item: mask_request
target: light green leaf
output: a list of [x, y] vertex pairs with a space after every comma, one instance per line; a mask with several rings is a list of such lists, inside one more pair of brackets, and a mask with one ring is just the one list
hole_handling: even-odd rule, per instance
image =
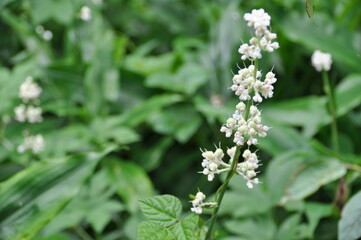
[[143, 222], [139, 224], [138, 229], [137, 240], [161, 240], [159, 239], [166, 240], [171, 240], [176, 239], [176, 237], [173, 233], [163, 226], [157, 224], [151, 221], [143, 221]]
[[294, 214], [289, 217], [284, 221], [282, 223], [279, 229], [275, 238], [273, 239], [279, 239], [296, 240], [301, 238], [298, 236], [299, 232], [299, 226], [301, 218], [301, 215], [299, 214]]
[[276, 232], [276, 226], [274, 222], [270, 216], [265, 216], [263, 215], [258, 217], [252, 218], [248, 218], [244, 220], [231, 220], [225, 221], [224, 225], [227, 230], [232, 233], [236, 234], [241, 237], [243, 237], [248, 240], [273, 240]]
[[347, 203], [343, 209], [341, 216], [342, 216], [341, 219], [338, 224], [338, 239], [341, 240], [355, 240], [360, 238], [361, 236], [361, 204], [360, 206], [361, 198], [361, 191], [360, 191], [352, 197]]
[[149, 220], [162, 226], [169, 226], [177, 222], [180, 216], [182, 208], [181, 204], [179, 199], [173, 196], [169, 195], [160, 195], [162, 196], [157, 196], [145, 199], [139, 201], [140, 206], [142, 211], [147, 218]]
[[99, 154], [92, 153], [87, 155], [78, 155], [67, 159], [37, 163], [22, 171], [0, 185], [0, 238], [5, 239], [30, 239], [60, 212], [67, 204], [79, 191], [84, 181], [92, 172], [98, 161], [108, 153], [112, 149], [109, 149]]
[[160, 111], [151, 115], [148, 122], [152, 125], [156, 132], [164, 134], [168, 134], [172, 136], [180, 142], [183, 143], [189, 140], [198, 129], [202, 123], [202, 119], [199, 113], [194, 110], [192, 106], [188, 105], [178, 105], [161, 111]]
[[157, 87], [165, 90], [179, 92], [184, 93], [189, 95], [194, 94], [197, 89], [201, 86], [206, 83], [207, 78], [207, 74], [204, 69], [200, 66], [196, 64], [191, 64], [191, 63], [183, 66], [174, 74], [166, 72], [162, 72], [157, 74], [151, 75], [146, 81], [146, 85], [149, 87]]
[[298, 172], [294, 172], [293, 179], [289, 183], [285, 190], [285, 196], [281, 199], [281, 203], [284, 203], [288, 201], [295, 201], [300, 200], [304, 198], [317, 191], [320, 187], [333, 181], [340, 178], [346, 174], [346, 169], [342, 163], [335, 159], [329, 158], [323, 158], [320, 156], [314, 156], [309, 159], [304, 159], [302, 163], [298, 168]]
[[140, 167], [134, 163], [130, 162], [126, 162], [120, 161], [116, 159], [108, 159], [105, 164], [108, 174], [110, 181], [113, 182], [117, 192], [120, 197], [124, 200], [127, 205], [129, 211], [134, 212], [138, 209], [137, 201], [142, 198], [154, 195], [152, 183], [144, 170]]
[[312, 238], [312, 237], [317, 226], [321, 218], [326, 217], [331, 215], [332, 213], [333, 206], [328, 204], [324, 204], [316, 202], [306, 202], [306, 207], [305, 205], [306, 210], [306, 214], [308, 221], [308, 230], [309, 230], [307, 238]]
[[238, 176], [234, 176], [231, 180], [229, 185], [232, 190], [226, 192], [219, 212], [220, 215], [230, 215], [234, 217], [238, 217], [253, 216], [257, 214], [266, 213], [272, 207], [271, 202], [268, 195], [264, 191], [261, 185], [255, 185], [253, 189], [249, 189], [246, 185], [245, 181], [242, 177]]
[[339, 116], [343, 115], [355, 107], [361, 104], [361, 75], [359, 74], [354, 74], [348, 76], [342, 80], [335, 90], [336, 99], [337, 107], [337, 113]]
[[199, 217], [197, 214], [193, 213], [192, 213], [188, 215], [177, 224], [176, 224], [174, 228], [172, 228], [172, 232], [174, 233], [177, 238], [177, 240], [193, 240], [194, 238], [194, 230], [196, 227], [198, 223]]
[[294, 99], [281, 102], [275, 103], [270, 104], [263, 107], [263, 115], [272, 121], [293, 126], [299, 126], [303, 128], [303, 135], [307, 137], [311, 137], [317, 132], [319, 128], [327, 124], [330, 120], [326, 109], [326, 99], [322, 97], [311, 96], [297, 99]]
[[164, 94], [160, 95], [157, 95], [149, 99], [137, 106], [131, 109], [120, 116], [119, 120], [119, 124], [122, 124], [127, 126], [134, 127], [145, 121], [151, 114], [165, 107], [181, 101], [183, 100], [183, 96], [176, 94]]
[[[361, 61], [361, 54], [357, 50], [358, 46], [354, 46], [350, 43], [350, 39], [355, 39], [355, 34], [353, 33], [343, 26], [340, 26], [334, 21], [325, 15], [315, 15], [312, 22], [304, 14], [303, 16], [294, 14], [289, 17], [280, 25], [283, 32], [288, 38], [307, 47], [312, 51], [319, 49], [325, 52], [331, 53], [333, 58], [338, 62], [347, 66], [354, 71], [359, 72], [361, 71], [360, 65]], [[304, 24], [300, 24], [301, 21]]]

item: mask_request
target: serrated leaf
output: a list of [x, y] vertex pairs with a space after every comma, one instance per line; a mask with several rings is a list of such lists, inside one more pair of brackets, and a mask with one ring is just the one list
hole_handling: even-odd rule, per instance
[[194, 229], [196, 228], [199, 218], [198, 214], [192, 213], [188, 215], [177, 224], [176, 225], [173, 229], [172, 227], [172, 232], [174, 233], [177, 238], [177, 240], [193, 240], [194, 238]]
[[149, 220], [160, 225], [165, 226], [169, 226], [177, 222], [180, 216], [182, 208], [181, 204], [179, 199], [173, 196], [169, 195], [160, 195], [162, 196], [157, 196], [141, 200], [139, 202], [140, 207], [143, 213], [147, 218]]
[[140, 223], [138, 227], [137, 240], [171, 240], [176, 239], [176, 237], [173, 233], [163, 226], [157, 224], [151, 221], [142, 221], [144, 222]]
[[350, 199], [347, 203], [343, 209], [341, 216], [342, 216], [338, 224], [338, 239], [341, 240], [355, 240], [360, 238], [361, 236], [361, 204], [360, 206], [361, 198], [361, 191], [360, 191]]

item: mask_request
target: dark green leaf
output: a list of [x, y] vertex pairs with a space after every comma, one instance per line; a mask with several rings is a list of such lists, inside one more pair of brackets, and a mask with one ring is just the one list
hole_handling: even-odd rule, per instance
[[173, 233], [163, 226], [157, 224], [151, 221], [144, 221], [139, 225], [138, 229], [137, 240], [161, 240], [159, 239], [166, 240], [171, 240], [176, 239], [176, 237]]

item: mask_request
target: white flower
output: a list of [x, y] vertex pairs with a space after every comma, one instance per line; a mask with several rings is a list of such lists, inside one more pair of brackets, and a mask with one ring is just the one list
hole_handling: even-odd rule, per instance
[[42, 122], [43, 119], [41, 115], [42, 113], [42, 109], [39, 107], [30, 106], [27, 108], [26, 115], [26, 116], [29, 122], [32, 123], [38, 122]]
[[84, 21], [90, 21], [92, 18], [92, 10], [87, 6], [83, 6], [80, 11], [80, 18]]
[[312, 61], [312, 65], [315, 67], [317, 71], [323, 71], [321, 70], [329, 71], [331, 67], [332, 62], [332, 58], [331, 54], [327, 53], [324, 53], [318, 50], [316, 50], [313, 54], [311, 59]]
[[198, 192], [195, 197], [196, 198], [192, 201], [192, 206], [191, 211], [196, 213], [198, 214], [202, 214], [203, 210], [203, 207], [208, 206], [214, 206], [217, 204], [213, 202], [203, 202], [203, 200], [207, 197], [202, 192]]
[[230, 165], [224, 162], [223, 161], [224, 153], [222, 149], [218, 148], [217, 148], [215, 152], [210, 151], [206, 151], [202, 152], [203, 160], [201, 165], [204, 168], [202, 172], [205, 175], [207, 175], [208, 181], [213, 181], [214, 178], [216, 174], [230, 170]]
[[34, 100], [38, 98], [42, 91], [42, 89], [34, 82], [32, 77], [30, 76], [28, 76], [22, 84], [21, 84], [19, 93], [19, 97], [25, 102], [29, 102], [30, 100]]
[[265, 30], [270, 24], [271, 17], [263, 10], [265, 9], [257, 9], [259, 10], [254, 9], [251, 13], [247, 13], [244, 15], [244, 19], [248, 22], [247, 26], [252, 27], [256, 30]]
[[44, 150], [45, 145], [45, 141], [42, 135], [38, 134], [34, 136], [26, 136], [24, 140], [23, 144], [19, 145], [17, 149], [18, 152], [21, 153], [25, 152], [27, 150], [31, 150], [34, 154], [38, 154], [42, 151]]
[[253, 188], [253, 184], [258, 184], [259, 182], [258, 178], [255, 178], [257, 174], [256, 170], [259, 166], [259, 160], [256, 154], [251, 152], [248, 148], [243, 152], [242, 156], [245, 160], [244, 162], [238, 163], [236, 171], [239, 175], [243, 176], [247, 181], [247, 185], [249, 188]]
[[23, 104], [20, 105], [14, 109], [15, 115], [15, 119], [20, 122], [25, 122], [27, 117], [26, 114], [26, 106]]

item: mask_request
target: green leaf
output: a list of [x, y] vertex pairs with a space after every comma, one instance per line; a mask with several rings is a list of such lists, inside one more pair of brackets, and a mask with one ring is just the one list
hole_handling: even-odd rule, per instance
[[232, 190], [226, 192], [219, 212], [220, 215], [230, 215], [234, 217], [238, 217], [253, 216], [257, 214], [266, 213], [269, 211], [272, 206], [268, 195], [264, 191], [260, 185], [255, 185], [253, 189], [249, 189], [246, 185], [245, 181], [242, 177], [238, 176], [233, 176], [229, 184]]
[[57, 160], [37, 163], [22, 171], [0, 185], [0, 238], [5, 239], [30, 239], [58, 214], [79, 191], [84, 181], [92, 172], [98, 161], [112, 150], [110, 148], [102, 153], [97, 154], [93, 153], [86, 155], [79, 155], [63, 160]]
[[35, 24], [37, 24], [53, 19], [59, 22], [59, 23], [68, 24], [73, 19], [74, 11], [75, 11], [74, 6], [71, 0], [56, 0], [41, 2], [35, 0], [31, 0], [30, 2], [32, 7], [31, 8], [32, 17], [34, 21]]
[[296, 201], [304, 198], [317, 191], [320, 187], [333, 181], [343, 176], [346, 172], [346, 170], [342, 163], [335, 159], [323, 157], [311, 152], [293, 151], [295, 152], [288, 152], [273, 159], [267, 169], [266, 176], [266, 181], [272, 201], [278, 202], [278, 200], [282, 205], [289, 201]]
[[338, 239], [341, 240], [355, 240], [360, 238], [361, 236], [361, 204], [360, 206], [361, 198], [361, 191], [360, 191], [352, 197], [347, 203], [343, 209], [341, 216], [341, 218], [338, 224]]
[[180, 216], [182, 208], [181, 204], [179, 199], [173, 196], [169, 195], [160, 195], [162, 196], [157, 196], [140, 200], [139, 203], [142, 211], [147, 218], [149, 220], [162, 226], [169, 226], [177, 222]]
[[151, 115], [148, 121], [153, 127], [157, 133], [168, 134], [172, 136], [180, 142], [183, 143], [187, 142], [199, 128], [202, 122], [202, 119], [199, 113], [195, 111], [193, 107], [189, 105], [178, 105], [158, 112]]
[[125, 162], [119, 161], [115, 159], [109, 159], [105, 164], [107, 171], [109, 179], [114, 185], [119, 196], [124, 200], [127, 205], [129, 211], [134, 212], [138, 209], [137, 201], [142, 198], [152, 196], [154, 193], [152, 183], [144, 170], [140, 167], [134, 163], [130, 162]]
[[197, 214], [193, 213], [192, 213], [188, 215], [177, 224], [176, 224], [174, 228], [172, 228], [172, 231], [177, 238], [177, 240], [193, 240], [194, 238], [194, 230], [196, 227], [198, 223], [199, 217]]
[[289, 217], [284, 221], [282, 223], [279, 229], [275, 238], [273, 239], [279, 239], [296, 240], [301, 238], [298, 236], [299, 232], [299, 226], [301, 219], [301, 215], [299, 214], [294, 214]]
[[331, 215], [332, 213], [333, 206], [329, 204], [324, 204], [316, 202], [306, 202], [306, 214], [308, 221], [308, 229], [309, 231], [307, 237], [311, 239], [317, 226], [321, 218], [326, 217]]
[[262, 215], [254, 218], [249, 218], [242, 220], [231, 220], [225, 221], [224, 227], [230, 232], [238, 235], [248, 240], [273, 240], [276, 232], [276, 226], [274, 222], [270, 216], [266, 215], [266, 216]]
[[151, 114], [165, 107], [181, 101], [183, 100], [183, 96], [176, 94], [163, 94], [161, 95], [157, 95], [149, 99], [137, 106], [133, 108], [121, 115], [119, 119], [119, 124], [123, 124], [127, 126], [134, 127], [145, 121]]
[[298, 170], [294, 172], [293, 179], [289, 183], [285, 190], [285, 196], [281, 200], [281, 205], [288, 201], [295, 201], [300, 200], [308, 196], [317, 191], [320, 187], [333, 181], [340, 178], [346, 174], [346, 169], [342, 163], [335, 159], [329, 158], [323, 158], [319, 156], [314, 156], [309, 159], [304, 159], [301, 165], [298, 166]]
[[137, 240], [161, 240], [159, 239], [166, 240], [171, 240], [176, 239], [176, 236], [169, 230], [163, 226], [157, 224], [151, 221], [143, 221], [143, 222], [139, 224], [138, 229]]
[[157, 87], [165, 90], [178, 92], [183, 93], [190, 95], [194, 94], [199, 87], [206, 83], [207, 78], [207, 74], [203, 68], [197, 64], [193, 64], [189, 63], [181, 67], [174, 75], [170, 73], [166, 72], [162, 72], [157, 74], [152, 75], [146, 79], [146, 86], [151, 87]]
[[[313, 17], [313, 21], [311, 21], [305, 16], [296, 15], [294, 14], [289, 17], [280, 25], [283, 32], [288, 38], [305, 46], [313, 51], [319, 49], [325, 52], [331, 53], [333, 58], [338, 62], [347, 66], [354, 71], [359, 72], [361, 71], [360, 65], [361, 59], [360, 54], [357, 50], [356, 41], [354, 46], [350, 43], [350, 39], [356, 39], [356, 35], [343, 26], [339, 25], [334, 21], [325, 15], [318, 15]], [[301, 21], [304, 24], [300, 24]]]
[[335, 90], [336, 101], [337, 105], [337, 113], [339, 116], [343, 115], [352, 109], [361, 104], [361, 75], [359, 74], [352, 74], [343, 79], [337, 86]]
[[327, 124], [331, 120], [327, 112], [326, 103], [326, 99], [322, 97], [310, 96], [297, 99], [294, 99], [281, 102], [275, 103], [270, 104], [263, 107], [263, 113], [266, 117], [272, 121], [289, 125], [294, 126], [298, 126], [303, 127], [303, 134], [307, 137], [311, 137], [317, 132], [319, 128]]

